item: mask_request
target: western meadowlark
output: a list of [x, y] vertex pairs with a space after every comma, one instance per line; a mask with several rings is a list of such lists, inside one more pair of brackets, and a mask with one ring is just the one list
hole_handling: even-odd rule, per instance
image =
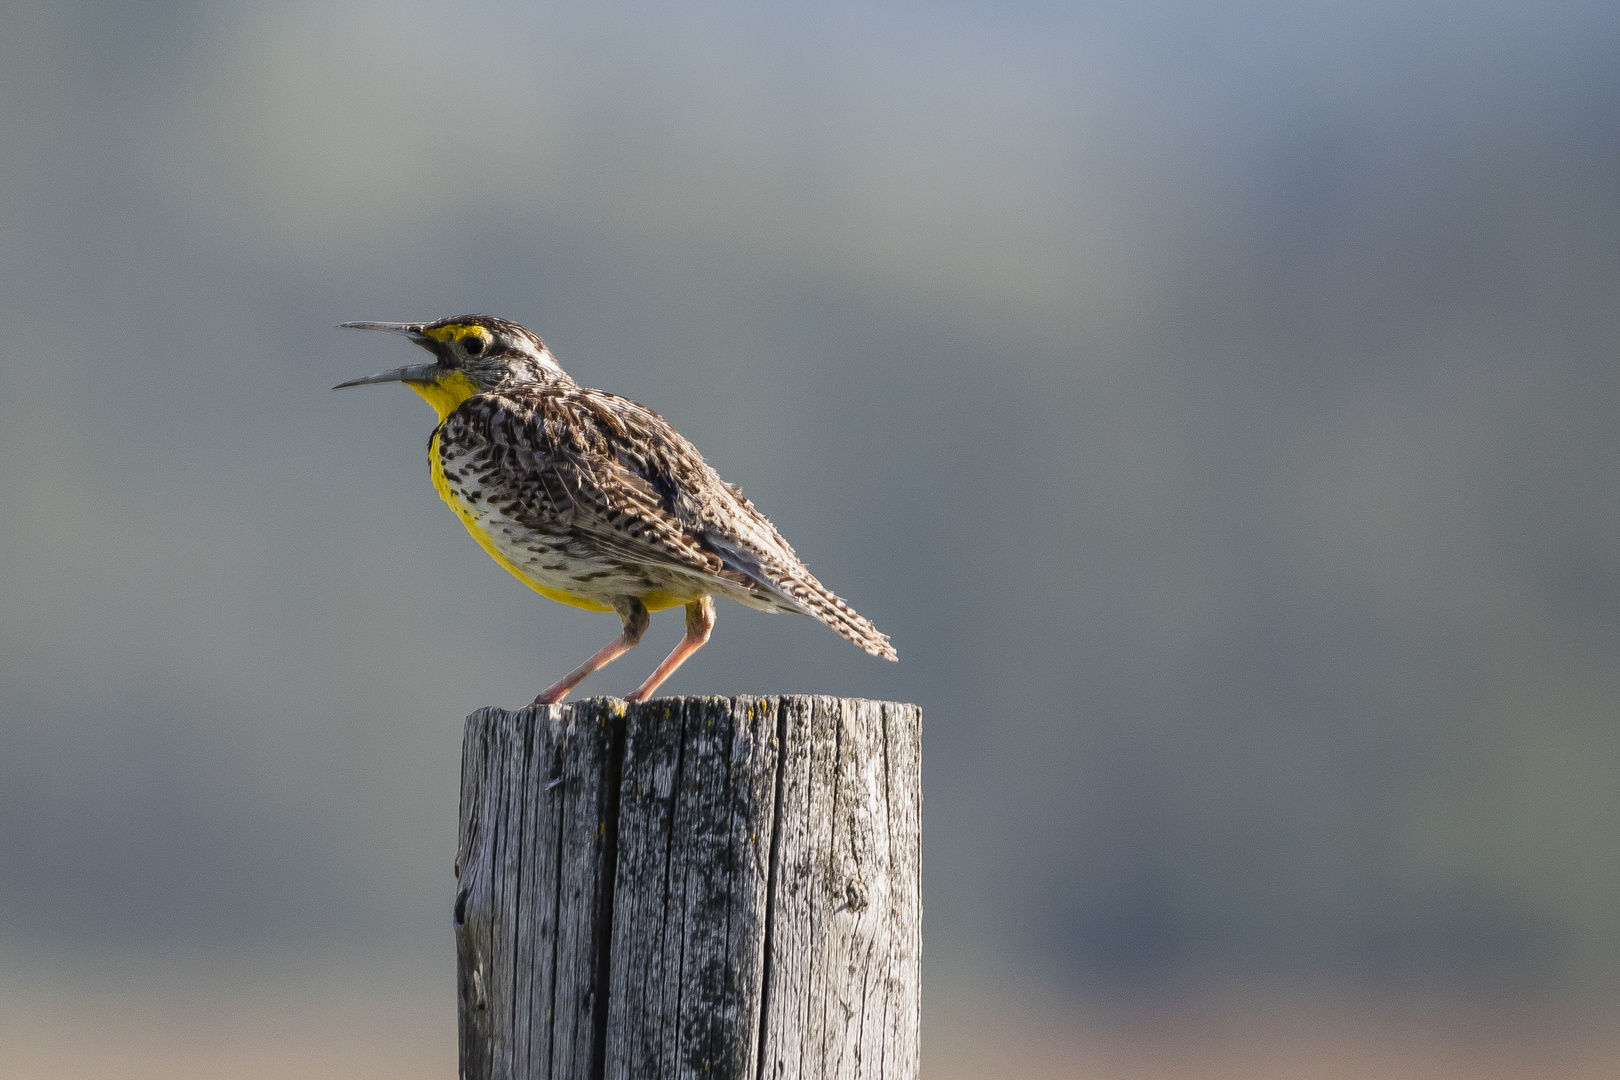
[[477, 541], [499, 564], [540, 594], [576, 607], [619, 614], [623, 633], [537, 697], [535, 704], [555, 704], [592, 673], [638, 644], [648, 625], [650, 611], [681, 605], [686, 609], [686, 636], [629, 698], [643, 701], [710, 636], [716, 618], [712, 596], [727, 596], [757, 610], [811, 615], [872, 655], [897, 660], [889, 638], [815, 579], [770, 521], [708, 465], [696, 449], [655, 412], [623, 397], [580, 386], [564, 372], [538, 335], [515, 323], [478, 314], [423, 323], [347, 322], [341, 327], [401, 334], [434, 355], [435, 360], [346, 382], [335, 388], [401, 381], [434, 406], [440, 419], [428, 443], [433, 486]]

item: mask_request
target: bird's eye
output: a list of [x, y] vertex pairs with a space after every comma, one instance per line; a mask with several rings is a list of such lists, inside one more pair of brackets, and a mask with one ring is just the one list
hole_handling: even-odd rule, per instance
[[468, 335], [463, 342], [463, 347], [468, 354], [476, 356], [481, 354], [485, 348], [485, 338], [481, 335]]

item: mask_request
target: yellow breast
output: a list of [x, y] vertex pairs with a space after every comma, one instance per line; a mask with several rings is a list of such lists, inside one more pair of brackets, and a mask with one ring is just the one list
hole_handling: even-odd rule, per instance
[[[612, 605], [536, 583], [503, 552], [469, 507], [465, 504], [444, 473], [440, 449], [439, 433], [435, 432], [429, 444], [430, 472], [435, 489], [482, 548], [499, 564], [528, 586], [544, 596], [563, 603], [593, 611], [613, 611]], [[411, 383], [407, 384], [435, 408], [442, 423], [458, 406], [481, 391], [477, 383], [461, 372], [451, 372], [435, 383]], [[685, 604], [707, 593], [697, 591], [677, 596], [661, 590], [653, 590], [639, 598], [648, 610], [658, 610]]]
[[546, 597], [570, 605], [594, 611], [613, 611], [612, 607], [601, 602], [565, 592], [536, 583], [500, 549], [476, 517], [461, 499], [444, 474], [439, 445], [439, 435], [436, 431], [430, 442], [429, 451], [431, 478], [436, 491], [462, 522], [475, 541], [499, 564], [528, 586]]

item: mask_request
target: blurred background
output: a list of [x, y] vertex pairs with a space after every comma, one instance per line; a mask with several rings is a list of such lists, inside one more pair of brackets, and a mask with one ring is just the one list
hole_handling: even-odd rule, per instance
[[[774, 519], [814, 570], [894, 638], [903, 662], [877, 663], [814, 623], [723, 606], [714, 641], [666, 687], [671, 693], [812, 692], [917, 700], [925, 708], [925, 1077], [1613, 1077], [1620, 1062], [1620, 10], [1605, 2], [889, 4], [147, 3], [5, 0], [0, 28], [0, 1075], [23, 1077], [447, 1077], [455, 1069], [451, 881], [462, 716], [482, 704], [521, 705], [616, 632], [616, 622], [536, 598], [476, 549], [427, 483], [428, 407], [399, 386], [329, 392], [335, 382], [413, 361], [402, 341], [332, 330], [337, 321], [496, 313], [536, 328], [574, 377], [656, 407]], [[586, 690], [625, 694], [680, 635], [672, 614]]]

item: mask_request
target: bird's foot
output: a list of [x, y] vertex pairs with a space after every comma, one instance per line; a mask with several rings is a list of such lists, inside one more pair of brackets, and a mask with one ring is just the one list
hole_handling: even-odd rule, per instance
[[558, 704], [565, 698], [572, 688], [572, 686], [555, 685], [545, 690], [532, 702], [530, 706], [551, 705]]

